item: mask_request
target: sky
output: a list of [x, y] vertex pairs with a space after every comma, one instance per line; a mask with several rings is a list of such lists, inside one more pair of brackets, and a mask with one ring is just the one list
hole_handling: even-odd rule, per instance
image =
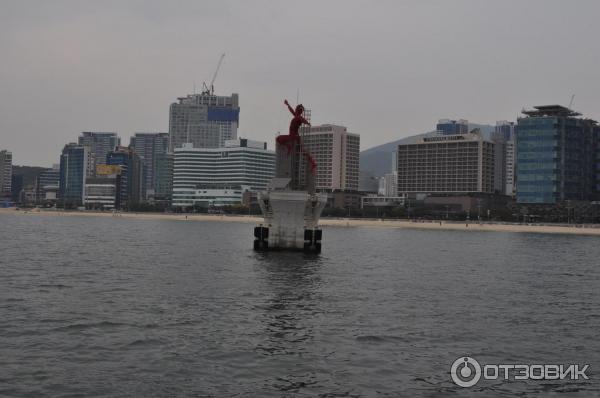
[[464, 118], [475, 123], [495, 124], [496, 120], [516, 120], [522, 109], [545, 104], [568, 104], [575, 93], [573, 108], [592, 118], [600, 119], [599, 1], [508, 0], [320, 1], [172, 1], [0, 0], [0, 148], [13, 151], [13, 164], [43, 166], [57, 163], [64, 143], [74, 142], [81, 131], [117, 131], [126, 146], [133, 132], [168, 131], [169, 104], [210, 80], [222, 52], [226, 54], [214, 86], [218, 95], [240, 94], [240, 136], [272, 142], [277, 131], [286, 131], [290, 117], [282, 102], [286, 98], [295, 104], [298, 93], [301, 102], [312, 111], [312, 122], [341, 124], [361, 136], [361, 150], [432, 129], [439, 118]]

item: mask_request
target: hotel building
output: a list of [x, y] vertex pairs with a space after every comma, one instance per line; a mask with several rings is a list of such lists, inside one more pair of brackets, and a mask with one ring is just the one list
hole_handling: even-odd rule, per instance
[[275, 152], [266, 149], [266, 143], [244, 139], [227, 140], [224, 147], [218, 148], [197, 148], [192, 144], [185, 144], [180, 148], [174, 149], [173, 170], [172, 205], [181, 208], [192, 207], [196, 205], [207, 207], [241, 203], [243, 190], [257, 191], [266, 189], [268, 182], [274, 177], [275, 167]]
[[463, 134], [439, 134], [420, 138], [416, 143], [399, 144], [397, 155], [397, 172], [398, 176], [397, 189], [398, 195], [407, 193], [440, 194], [494, 193], [494, 143], [484, 139], [479, 131]]

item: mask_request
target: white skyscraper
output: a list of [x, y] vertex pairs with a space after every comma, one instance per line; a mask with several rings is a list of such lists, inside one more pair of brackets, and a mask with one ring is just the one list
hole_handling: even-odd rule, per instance
[[174, 207], [191, 207], [195, 205], [208, 206], [221, 206], [227, 204], [241, 203], [242, 195], [244, 190], [258, 191], [266, 189], [268, 183], [275, 175], [275, 152], [266, 149], [266, 143], [244, 139], [226, 141], [224, 148], [196, 148], [191, 144], [186, 144], [180, 148], [174, 150], [173, 174], [172, 203]]
[[11, 182], [12, 178], [12, 152], [5, 150], [1, 150], [0, 153], [0, 197], [5, 196], [10, 196], [11, 192], [12, 184]]
[[301, 132], [304, 148], [310, 153], [317, 164], [316, 175], [316, 189], [322, 191], [344, 190], [353, 191], [358, 190], [359, 172], [360, 135], [348, 132], [346, 127], [328, 124], [309, 127], [302, 127]]
[[169, 127], [170, 141], [169, 148], [170, 152], [186, 143], [192, 143], [195, 148], [215, 148], [224, 146], [226, 140], [237, 139], [237, 131], [239, 124], [239, 97], [235, 93], [230, 96], [218, 96], [207, 93], [201, 93], [178, 98], [178, 102], [172, 103], [170, 107]]

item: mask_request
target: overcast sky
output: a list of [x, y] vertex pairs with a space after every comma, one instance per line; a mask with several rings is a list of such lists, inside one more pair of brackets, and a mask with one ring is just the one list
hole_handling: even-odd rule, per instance
[[239, 93], [241, 110], [239, 136], [269, 141], [271, 148], [275, 132], [287, 130], [289, 116], [282, 103], [285, 97], [295, 102], [298, 88], [301, 102], [312, 109], [313, 123], [338, 123], [361, 135], [361, 150], [433, 128], [438, 118], [466, 118], [473, 122], [494, 124], [496, 120], [515, 120], [523, 107], [554, 103], [568, 105], [572, 94], [576, 94], [573, 108], [592, 118], [600, 118], [600, 71], [599, 30], [600, 1], [485, 1], [481, 0], [350, 1], [52, 1], [0, 0], [0, 149], [12, 150], [15, 164], [48, 166], [57, 161], [64, 143], [75, 141], [80, 131], [117, 131], [126, 145], [134, 131], [167, 131], [169, 103], [193, 91], [193, 85], [210, 79], [221, 53], [227, 53], [215, 85], [217, 94]]

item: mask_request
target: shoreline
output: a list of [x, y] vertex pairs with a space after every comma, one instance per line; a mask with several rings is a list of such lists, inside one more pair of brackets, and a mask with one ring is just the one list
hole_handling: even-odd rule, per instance
[[[324, 227], [368, 227], [433, 230], [462, 231], [510, 232], [585, 235], [600, 236], [600, 225], [577, 225], [567, 226], [563, 225], [533, 224], [487, 223], [470, 222], [467, 227], [467, 222], [445, 221], [419, 221], [389, 219], [385, 220], [379, 219], [333, 218], [321, 218], [319, 224]], [[83, 217], [107, 217], [137, 219], [160, 220], [202, 221], [241, 222], [260, 224], [263, 220], [262, 216], [248, 215], [193, 214], [123, 212], [114, 214], [110, 212], [86, 211], [65, 211], [33, 209], [29, 210], [17, 210], [13, 208], [1, 208], [0, 215], [11, 214], [26, 216]]]

